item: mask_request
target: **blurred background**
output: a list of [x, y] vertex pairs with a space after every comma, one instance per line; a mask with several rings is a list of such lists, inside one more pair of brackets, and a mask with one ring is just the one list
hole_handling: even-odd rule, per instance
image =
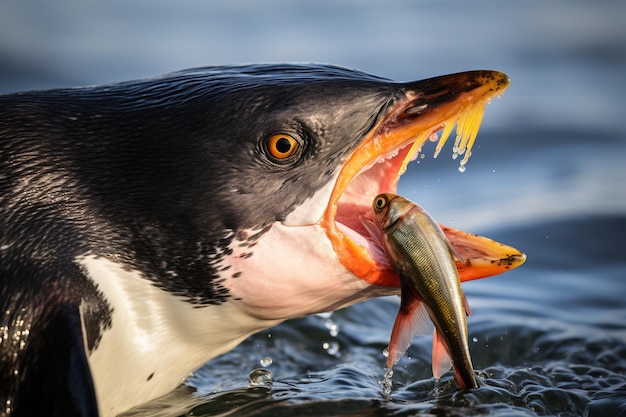
[[[116, 82], [200, 66], [265, 62], [329, 62], [402, 81], [474, 69], [495, 69], [509, 74], [512, 86], [487, 108], [483, 125], [466, 171], [460, 174], [448, 146], [436, 160], [432, 158], [433, 147], [424, 147], [424, 156], [412, 164], [400, 182], [400, 193], [420, 203], [439, 221], [461, 229], [489, 235], [528, 253], [527, 265], [500, 277], [468, 283], [465, 287], [475, 315], [469, 321], [475, 365], [498, 382], [526, 378], [529, 385], [508, 383], [507, 394], [479, 390], [478, 404], [506, 402], [505, 414], [619, 415], [616, 408], [626, 397], [626, 259], [622, 248], [626, 229], [626, 136], [623, 125], [626, 117], [626, 1], [500, 1], [331, 0], [301, 1], [110, 0], [98, 2], [91, 0], [1, 0], [0, 5], [0, 93]], [[247, 372], [270, 354], [274, 360], [261, 362], [280, 381], [292, 381], [276, 388], [284, 398], [310, 402], [358, 396], [376, 404], [383, 362], [380, 352], [386, 343], [397, 308], [397, 297], [365, 303], [329, 317], [301, 319], [257, 336], [197, 373], [189, 384], [205, 394], [247, 385]], [[416, 411], [406, 404], [419, 398], [427, 411], [436, 401], [414, 382], [429, 377], [429, 345], [418, 341], [395, 378], [402, 401], [384, 405], [400, 416]], [[598, 385], [580, 382], [594, 370], [605, 379]], [[224, 405], [221, 400], [204, 397], [204, 410]], [[502, 409], [494, 405], [480, 415], [497, 415]], [[326, 385], [306, 378], [313, 369]], [[343, 329], [339, 336], [327, 330], [334, 325]], [[551, 369], [566, 381], [546, 375]], [[327, 411], [323, 406], [310, 414], [321, 415]], [[456, 406], [454, 395], [443, 405]], [[521, 347], [513, 358], [511, 345]], [[362, 371], [365, 363], [371, 363], [371, 371]], [[453, 415], [472, 414], [471, 408]]]
[[[260, 2], [240, 0], [217, 2], [198, 0], [167, 1], [163, 0], [106, 1], [58, 0], [54, 2], [31, 0], [5, 0], [0, 3], [0, 93], [113, 82], [155, 75], [191, 67], [260, 62], [317, 62], [338, 64], [401, 81], [473, 69], [495, 69], [508, 73], [513, 83], [501, 100], [488, 107], [482, 134], [514, 126], [528, 135], [496, 139], [504, 149], [498, 160], [506, 166], [529, 164], [528, 155], [549, 163], [538, 146], [563, 149], [562, 159], [570, 146], [591, 146], [608, 131], [620, 131], [626, 102], [626, 3], [619, 1], [425, 1], [403, 0], [384, 2], [366, 0], [293, 2], [281, 0]], [[624, 180], [626, 173], [618, 159], [602, 165], [602, 171], [576, 181], [592, 181], [598, 188], [587, 187], [586, 194], [575, 192], [581, 184], [564, 183], [565, 190], [549, 190], [542, 208], [528, 202], [526, 194], [539, 175], [535, 169], [554, 169], [554, 161], [510, 179], [516, 183], [505, 192], [516, 207], [507, 207], [508, 220], [524, 219], [540, 209], [540, 215], [583, 212], [587, 210], [625, 211], [626, 187], [609, 187], [602, 183]], [[545, 137], [538, 144], [537, 129], [568, 131], [567, 137]], [[565, 163], [569, 175], [591, 161], [578, 158]], [[494, 224], [491, 211], [486, 218], [467, 221]], [[483, 138], [477, 145], [493, 146]], [[469, 175], [456, 177], [471, 182]], [[618, 152], [605, 157], [619, 158]]]

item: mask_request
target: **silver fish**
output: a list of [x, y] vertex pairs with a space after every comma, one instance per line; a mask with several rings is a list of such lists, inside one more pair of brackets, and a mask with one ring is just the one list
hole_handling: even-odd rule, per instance
[[469, 350], [466, 316], [471, 313], [461, 286], [453, 255], [462, 260], [448, 241], [440, 227], [429, 214], [416, 204], [402, 197], [392, 194], [380, 194], [373, 201], [374, 221], [379, 231], [371, 231], [372, 225], [367, 226], [371, 233], [378, 234], [386, 253], [400, 277], [401, 285], [401, 305], [392, 330], [386, 369], [391, 369], [408, 348], [414, 336], [428, 326], [427, 316], [434, 324], [432, 363], [433, 374], [437, 379], [453, 366], [456, 379], [461, 388], [466, 389], [477, 387]]

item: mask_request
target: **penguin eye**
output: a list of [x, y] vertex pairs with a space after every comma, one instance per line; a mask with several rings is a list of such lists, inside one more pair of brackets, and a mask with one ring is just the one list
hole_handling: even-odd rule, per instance
[[282, 134], [276, 134], [272, 136], [267, 139], [266, 144], [267, 150], [271, 156], [279, 160], [283, 160], [294, 154], [300, 145], [298, 141], [290, 135], [281, 133]]
[[383, 209], [384, 209], [388, 202], [386, 197], [382, 195], [380, 195], [375, 198], [373, 203], [374, 207], [375, 210], [379, 211]]

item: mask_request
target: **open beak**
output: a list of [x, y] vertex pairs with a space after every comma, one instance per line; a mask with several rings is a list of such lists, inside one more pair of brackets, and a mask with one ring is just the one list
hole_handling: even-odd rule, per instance
[[[321, 223], [328, 236], [341, 263], [356, 275], [370, 284], [399, 287], [399, 279], [386, 256], [372, 240], [361, 219], [372, 219], [372, 202], [375, 196], [381, 193], [396, 193], [399, 178], [405, 171], [408, 163], [416, 158], [426, 140], [439, 140], [435, 151], [436, 157], [456, 124], [456, 137], [453, 149], [455, 156], [462, 156], [460, 163], [463, 167], [468, 159], [482, 120], [485, 106], [507, 88], [509, 80], [505, 74], [494, 71], [472, 71], [438, 77], [400, 85], [404, 95], [386, 113], [368, 133], [349, 157], [341, 169]], [[465, 281], [494, 275], [517, 267], [525, 261], [525, 254], [515, 249], [484, 237], [441, 226], [444, 232], [464, 261], [457, 261], [460, 279]]]

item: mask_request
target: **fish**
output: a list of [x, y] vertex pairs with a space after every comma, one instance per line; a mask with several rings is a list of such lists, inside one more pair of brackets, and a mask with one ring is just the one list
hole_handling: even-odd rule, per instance
[[[510, 79], [499, 71], [478, 70], [402, 82], [334, 65], [286, 63], [202, 67], [112, 84], [0, 95], [0, 375], [0, 406], [9, 415], [114, 416], [175, 389], [189, 374], [254, 334], [294, 317], [334, 310], [376, 297], [399, 294], [401, 280], [386, 255], [370, 243], [368, 232], [357, 219], [371, 210], [371, 201], [379, 192], [396, 192], [398, 180], [430, 138], [439, 135], [439, 146], [454, 136], [453, 150], [467, 163], [486, 105], [505, 91]], [[463, 281], [504, 273], [522, 264], [526, 256], [519, 250], [446, 226], [444, 233], [467, 262], [455, 264]]]
[[432, 355], [432, 369], [434, 377], [438, 379], [453, 366], [456, 382], [463, 389], [477, 388], [477, 384], [469, 351], [466, 315], [472, 315], [461, 285], [454, 258], [463, 261], [438, 224], [423, 208], [413, 202], [398, 195], [383, 193], [373, 199], [374, 225], [380, 230], [382, 245], [399, 275], [401, 284], [401, 304], [392, 331], [388, 349], [387, 370], [391, 369], [408, 348], [414, 336], [427, 329], [428, 316], [434, 325]]

